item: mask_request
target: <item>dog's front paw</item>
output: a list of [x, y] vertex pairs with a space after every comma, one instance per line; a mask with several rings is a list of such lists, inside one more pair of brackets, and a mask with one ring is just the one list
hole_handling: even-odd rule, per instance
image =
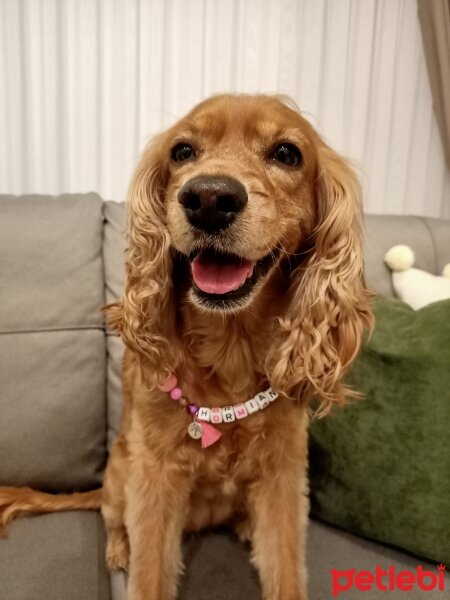
[[251, 541], [252, 533], [251, 524], [249, 519], [243, 519], [234, 523], [234, 530], [236, 534], [241, 542], [246, 543]]
[[121, 533], [113, 532], [108, 538], [106, 550], [106, 561], [109, 570], [121, 570], [128, 571], [129, 559], [129, 544], [127, 536], [125, 533]]

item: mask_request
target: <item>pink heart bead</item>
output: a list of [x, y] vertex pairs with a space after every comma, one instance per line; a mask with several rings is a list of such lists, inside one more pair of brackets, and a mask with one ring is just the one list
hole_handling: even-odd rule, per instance
[[164, 392], [169, 392], [175, 388], [177, 384], [177, 379], [175, 375], [171, 375], [167, 380], [160, 385], [159, 384], [159, 389]]
[[176, 387], [172, 389], [170, 393], [171, 398], [176, 401], [180, 399], [182, 396], [182, 392], [181, 388]]

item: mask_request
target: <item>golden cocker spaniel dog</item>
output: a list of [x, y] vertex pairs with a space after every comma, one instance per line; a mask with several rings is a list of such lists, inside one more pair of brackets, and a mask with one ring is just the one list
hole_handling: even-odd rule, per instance
[[3, 525], [19, 512], [101, 507], [108, 532], [107, 560], [110, 567], [129, 569], [128, 600], [174, 600], [182, 564], [181, 545], [183, 532], [230, 521], [242, 538], [251, 540], [253, 561], [259, 572], [264, 600], [305, 600], [307, 596], [304, 558], [307, 515], [307, 434], [309, 401], [317, 399], [320, 414], [345, 401], [348, 392], [341, 381], [359, 350], [365, 328], [371, 325], [370, 297], [363, 280], [360, 195], [358, 183], [347, 162], [327, 145], [307, 121], [285, 101], [271, 96], [220, 95], [203, 102], [167, 131], [155, 138], [145, 151], [135, 173], [129, 193], [127, 269], [124, 299], [107, 307], [110, 321], [127, 345], [123, 369], [124, 409], [120, 433], [112, 449], [102, 491], [54, 497], [29, 490], [0, 489]]

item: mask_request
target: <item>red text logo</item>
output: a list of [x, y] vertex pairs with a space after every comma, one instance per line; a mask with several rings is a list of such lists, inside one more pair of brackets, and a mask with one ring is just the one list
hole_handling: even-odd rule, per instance
[[387, 592], [397, 590], [406, 591], [410, 591], [414, 589], [420, 589], [424, 591], [429, 591], [436, 590], [443, 591], [445, 587], [445, 565], [441, 564], [437, 566], [437, 572], [429, 570], [425, 570], [421, 565], [417, 566], [416, 570], [402, 570], [397, 572], [392, 565], [385, 570], [377, 564], [374, 572], [370, 571], [357, 571], [354, 569], [339, 571], [331, 568], [332, 584], [332, 593], [334, 597], [351, 589], [355, 588], [361, 591], [370, 591], [374, 589]]

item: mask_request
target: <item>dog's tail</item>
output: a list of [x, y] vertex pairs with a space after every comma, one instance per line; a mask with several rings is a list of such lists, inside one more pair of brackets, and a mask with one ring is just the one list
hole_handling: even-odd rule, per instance
[[64, 494], [50, 494], [26, 488], [4, 487], [0, 486], [0, 535], [4, 532], [5, 528], [9, 522], [18, 517], [31, 513], [45, 513], [58, 512], [72, 510], [97, 510], [101, 508], [102, 494], [102, 488], [82, 493]]

